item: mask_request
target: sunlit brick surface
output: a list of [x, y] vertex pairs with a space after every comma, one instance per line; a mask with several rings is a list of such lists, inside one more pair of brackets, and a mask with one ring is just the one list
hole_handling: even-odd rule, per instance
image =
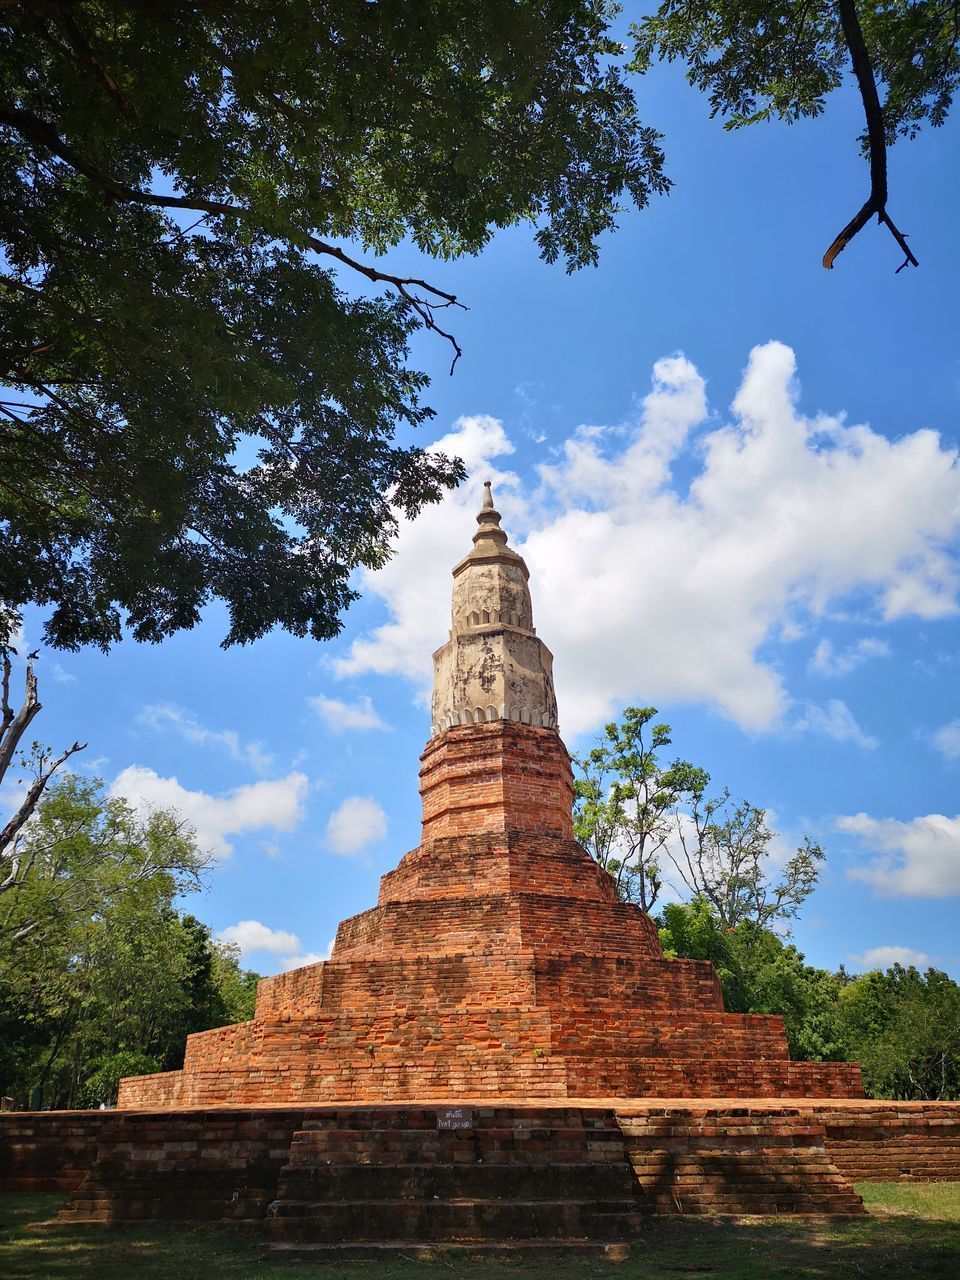
[[665, 959], [652, 921], [635, 906], [617, 901], [612, 882], [571, 838], [571, 763], [556, 730], [504, 721], [453, 727], [432, 740], [422, 757], [423, 842], [382, 879], [377, 906], [341, 924], [330, 961], [261, 981], [254, 1021], [190, 1036], [183, 1071], [123, 1081], [121, 1107], [394, 1102], [439, 1098], [696, 1097], [842, 1097], [862, 1095], [859, 1069], [851, 1064], [790, 1062], [781, 1017], [725, 1013], [714, 969], [708, 963]]

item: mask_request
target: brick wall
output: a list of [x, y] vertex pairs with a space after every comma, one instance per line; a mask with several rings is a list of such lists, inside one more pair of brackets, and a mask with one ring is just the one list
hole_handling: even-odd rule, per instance
[[94, 1161], [99, 1135], [111, 1114], [98, 1111], [0, 1113], [0, 1192], [30, 1193], [44, 1191], [71, 1190], [80, 1183]]
[[569, 756], [556, 730], [499, 720], [484, 724], [453, 726], [430, 741], [421, 758], [420, 789], [423, 806], [423, 841], [443, 836], [512, 830], [572, 837], [573, 780]]
[[960, 1181], [960, 1103], [899, 1102], [862, 1105], [856, 1108], [816, 1107], [817, 1120], [824, 1125], [828, 1151], [840, 1170], [852, 1181]]

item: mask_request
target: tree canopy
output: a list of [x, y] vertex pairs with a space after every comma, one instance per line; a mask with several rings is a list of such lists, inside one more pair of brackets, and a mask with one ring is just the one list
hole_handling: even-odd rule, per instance
[[35, 1090], [41, 1090], [46, 1105], [93, 1106], [114, 1100], [119, 1076], [179, 1067], [187, 1033], [251, 1017], [257, 976], [240, 970], [237, 951], [213, 941], [209, 928], [179, 908], [179, 899], [199, 886], [204, 864], [191, 833], [174, 814], [159, 810], [141, 817], [119, 799], [105, 797], [98, 782], [68, 776], [48, 788], [25, 831], [22, 879], [17, 891], [0, 899], [0, 1091], [27, 1105]]
[[[656, 132], [642, 124], [607, 27], [613, 10], [604, 0], [466, 0], [437, 5], [423, 0], [279, 0], [111, 2], [107, 0], [25, 0], [0, 7], [0, 377], [15, 394], [0, 403], [0, 599], [16, 609], [30, 601], [50, 608], [45, 639], [56, 647], [110, 646], [127, 625], [137, 639], [153, 641], [194, 624], [208, 599], [225, 600], [230, 618], [225, 643], [250, 641], [276, 625], [324, 639], [338, 631], [353, 568], [383, 563], [399, 514], [412, 515], [463, 476], [459, 462], [396, 440], [431, 415], [421, 398], [426, 378], [406, 365], [409, 336], [422, 325], [455, 340], [437, 319], [456, 297], [424, 281], [383, 272], [370, 259], [406, 239], [438, 259], [479, 251], [495, 228], [533, 222], [541, 254], [573, 268], [596, 260], [598, 236], [613, 224], [623, 198], [640, 205], [667, 186]], [[342, 279], [383, 291], [347, 294]]]
[[10, 390], [0, 402], [0, 642], [28, 602], [47, 610], [45, 640], [56, 647], [111, 646], [125, 631], [150, 642], [195, 624], [208, 601], [223, 600], [229, 613], [224, 644], [249, 642], [276, 626], [321, 639], [337, 633], [356, 567], [382, 565], [401, 515], [412, 516], [463, 477], [461, 463], [410, 443], [432, 410], [422, 400], [428, 379], [407, 362], [413, 332], [431, 328], [460, 355], [451, 316], [460, 301], [448, 287], [386, 270], [377, 258], [404, 241], [437, 260], [479, 252], [497, 228], [530, 223], [543, 258], [575, 268], [597, 261], [599, 239], [629, 202], [640, 208], [669, 187], [658, 132], [639, 118], [632, 87], [655, 58], [679, 59], [729, 127], [815, 115], [850, 73], [864, 105], [871, 194], [825, 254], [826, 266], [873, 215], [892, 231], [909, 262], [917, 261], [887, 209], [886, 146], [946, 118], [960, 74], [957, 5], [930, 0], [667, 1], [634, 27], [634, 54], [611, 35], [619, 6], [607, 0], [230, 0], [8, 0], [0, 5], [0, 382]]
[[574, 760], [577, 773], [574, 784], [574, 835], [613, 879], [620, 899], [635, 902], [647, 913], [654, 908], [663, 886], [662, 863], [665, 849], [675, 833], [677, 808], [705, 787], [708, 776], [681, 759], [668, 766], [661, 763], [658, 753], [671, 744], [670, 725], [656, 722], [656, 708], [628, 708], [624, 711], [622, 723], [608, 722], [594, 747]]

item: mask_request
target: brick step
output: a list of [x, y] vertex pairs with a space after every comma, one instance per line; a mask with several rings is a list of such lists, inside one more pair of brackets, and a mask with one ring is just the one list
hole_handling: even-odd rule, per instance
[[478, 1258], [523, 1261], [547, 1257], [591, 1258], [611, 1262], [624, 1262], [630, 1255], [630, 1245], [621, 1241], [611, 1242], [555, 1239], [548, 1242], [541, 1240], [485, 1240], [468, 1243], [391, 1241], [342, 1244], [297, 1242], [273, 1242], [264, 1247], [259, 1254], [263, 1260], [332, 1261], [376, 1261], [399, 1258], [425, 1262]]
[[281, 1175], [278, 1197], [284, 1201], [330, 1199], [356, 1200], [366, 1198], [381, 1200], [391, 1198], [419, 1200], [468, 1198], [497, 1200], [582, 1199], [586, 1186], [592, 1196], [630, 1197], [633, 1177], [621, 1154], [619, 1162], [599, 1165], [569, 1164], [544, 1165], [489, 1163], [470, 1165], [345, 1165], [311, 1169], [286, 1168]]
[[266, 1223], [269, 1233], [289, 1239], [334, 1243], [390, 1239], [419, 1241], [489, 1239], [621, 1239], [637, 1233], [637, 1205], [632, 1198], [616, 1200], [596, 1199], [551, 1201], [539, 1200], [490, 1201], [481, 1199], [377, 1200], [368, 1199], [333, 1203], [276, 1200], [269, 1208]]
[[666, 1194], [640, 1201], [639, 1212], [644, 1216], [747, 1216], [810, 1215], [843, 1218], [866, 1212], [863, 1208], [852, 1208], [845, 1197], [812, 1197], [801, 1194], [796, 1196], [786, 1195], [763, 1197], [751, 1193], [740, 1197], [732, 1194], [703, 1200], [680, 1193], [676, 1198]]
[[622, 1165], [624, 1157], [623, 1139], [619, 1134], [585, 1140], [582, 1132], [576, 1140], [565, 1140], [552, 1134], [535, 1134], [530, 1137], [506, 1135], [501, 1138], [465, 1133], [456, 1141], [437, 1142], [421, 1135], [398, 1136], [386, 1135], [351, 1138], [321, 1136], [311, 1141], [298, 1135], [291, 1146], [286, 1168], [292, 1172], [299, 1167], [367, 1164], [390, 1165], [449, 1165], [476, 1163], [549, 1167], [559, 1164], [600, 1164], [607, 1162]]

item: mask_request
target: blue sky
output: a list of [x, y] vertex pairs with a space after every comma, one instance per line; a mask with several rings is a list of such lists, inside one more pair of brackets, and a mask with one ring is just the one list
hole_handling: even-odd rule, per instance
[[[827, 273], [820, 254], [867, 195], [867, 172], [854, 143], [860, 124], [852, 91], [818, 121], [725, 134], [676, 68], [659, 68], [637, 85], [642, 117], [663, 131], [674, 192], [605, 237], [600, 267], [571, 277], [538, 261], [529, 229], [501, 233], [477, 260], [426, 266], [402, 249], [387, 259], [458, 293], [471, 309], [453, 318], [464, 355], [451, 379], [447, 346], [429, 334], [417, 337], [413, 362], [432, 373], [436, 418], [419, 438], [447, 441], [471, 463], [469, 486], [402, 533], [394, 562], [362, 585], [339, 640], [323, 645], [275, 633], [249, 648], [222, 652], [223, 612], [211, 606], [201, 627], [152, 648], [125, 641], [111, 653], [43, 654], [39, 733], [51, 746], [85, 738], [84, 767], [129, 798], [179, 806], [219, 858], [193, 911], [244, 946], [245, 962], [265, 973], [326, 952], [339, 920], [374, 905], [379, 877], [418, 841], [417, 763], [429, 729], [424, 697], [431, 650], [445, 640], [451, 567], [469, 546], [480, 481], [492, 475], [510, 539], [528, 558], [538, 632], [555, 653], [561, 732], [575, 751], [626, 704], [655, 705], [672, 727], [676, 752], [708, 768], [716, 783], [767, 808], [787, 844], [809, 833], [827, 849], [825, 877], [794, 931], [811, 962], [852, 967], [911, 953], [960, 977], [956, 916], [960, 884], [960, 574], [957, 563], [960, 516], [957, 208], [960, 204], [960, 131], [956, 122], [891, 152], [890, 209], [922, 264], [894, 275], [900, 255], [887, 233], [869, 226]], [[27, 614], [26, 638], [36, 644], [43, 619]]]

